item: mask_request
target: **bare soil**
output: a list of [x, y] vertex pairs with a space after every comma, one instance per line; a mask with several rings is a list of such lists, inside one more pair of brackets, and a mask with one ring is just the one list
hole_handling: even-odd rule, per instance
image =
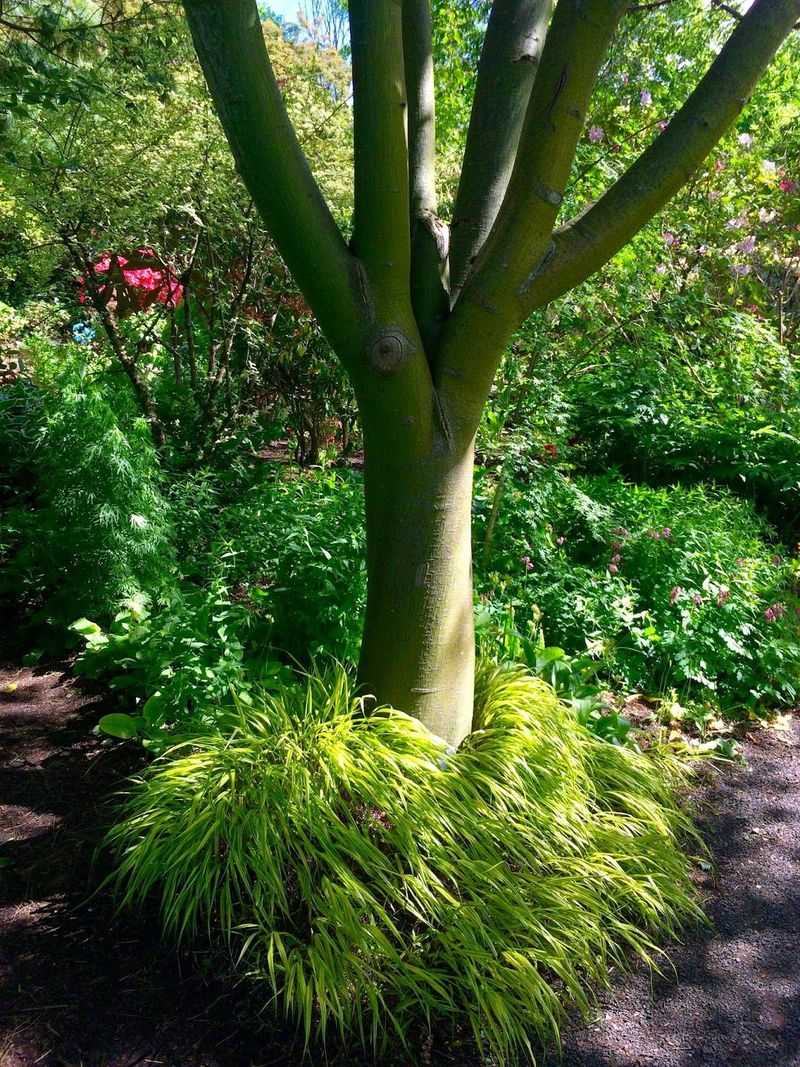
[[[158, 1064], [167, 1067], [293, 1067], [304, 1062], [357, 1067], [361, 1060], [345, 1052], [314, 1053], [305, 1061], [295, 1036], [259, 1022], [245, 988], [232, 986], [205, 949], [182, 954], [161, 941], [155, 915], [116, 914], [107, 893], [96, 891], [105, 871], [96, 845], [112, 814], [113, 794], [143, 759], [138, 748], [101, 740], [90, 731], [104, 709], [101, 700], [58, 671], [0, 670], [0, 1067], [129, 1067]], [[718, 862], [718, 880], [707, 889], [714, 928], [670, 952], [664, 978], [653, 982], [643, 969], [618, 983], [602, 1002], [596, 1022], [567, 1031], [561, 1065], [582, 1067], [800, 1067], [800, 722], [784, 740], [764, 732], [746, 743], [748, 768], [728, 771], [703, 795], [707, 835]], [[416, 1063], [466, 1065], [478, 1063], [468, 1045], [452, 1039], [419, 1049]], [[382, 1062], [400, 1067], [410, 1061], [399, 1052]]]

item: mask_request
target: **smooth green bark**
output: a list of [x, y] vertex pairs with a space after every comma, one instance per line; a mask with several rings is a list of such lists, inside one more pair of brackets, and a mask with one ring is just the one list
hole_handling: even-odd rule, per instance
[[365, 478], [369, 591], [359, 676], [365, 690], [380, 700], [418, 716], [433, 732], [455, 746], [470, 732], [472, 723], [474, 670], [474, 637], [471, 550], [472, 446], [455, 453], [437, 447], [410, 466], [383, 448], [381, 433], [375, 441], [372, 427], [367, 430]]

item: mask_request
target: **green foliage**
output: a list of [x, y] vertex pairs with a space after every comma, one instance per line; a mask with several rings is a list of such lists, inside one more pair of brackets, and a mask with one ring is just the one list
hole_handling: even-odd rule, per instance
[[108, 617], [118, 602], [140, 589], [155, 591], [168, 583], [173, 569], [166, 510], [160, 489], [160, 474], [145, 425], [136, 421], [123, 431], [104, 390], [72, 365], [67, 366], [52, 389], [18, 384], [3, 394], [3, 403], [13, 407], [14, 419], [3, 424], [2, 452], [24, 458], [31, 486], [12, 499], [0, 518], [0, 543], [4, 557], [0, 594], [18, 598], [32, 607], [39, 622], [63, 622], [80, 614]]
[[229, 503], [220, 480], [201, 475], [189, 479], [175, 495], [173, 506], [181, 524], [180, 543], [182, 556], [192, 553], [198, 562], [197, 577], [204, 581], [215, 575], [223, 577], [227, 585], [254, 608], [266, 612], [272, 620], [271, 641], [280, 651], [305, 662], [320, 650], [350, 663], [357, 658], [366, 586], [364, 554], [363, 495], [360, 475], [347, 471], [299, 471], [263, 466]]
[[129, 712], [112, 712], [99, 721], [101, 731], [116, 737], [137, 737], [149, 748], [158, 753], [182, 737], [212, 730], [228, 715], [235, 701], [251, 702], [256, 689], [262, 691], [289, 683], [291, 672], [269, 656], [264, 619], [240, 602], [233, 602], [222, 585], [213, 582], [208, 588], [176, 590], [166, 601], [149, 609], [140, 597], [127, 602], [107, 631], [83, 618], [70, 627], [82, 637], [86, 645], [74, 668], [78, 675], [101, 680]]
[[447, 755], [417, 721], [390, 709], [366, 716], [341, 669], [237, 709], [226, 732], [200, 736], [157, 761], [132, 788], [110, 841], [118, 856], [116, 883], [126, 905], [157, 893], [168, 933], [183, 939], [205, 930], [226, 941], [238, 964], [262, 987], [265, 1003], [296, 1020], [307, 1041], [334, 1032], [367, 1045], [406, 1039], [413, 1021], [469, 1022], [477, 1042], [506, 1062], [515, 1051], [556, 1036], [568, 1004], [589, 1008], [592, 984], [607, 981], [610, 966], [626, 966], [631, 952], [653, 961], [655, 936], [671, 935], [699, 914], [679, 840], [691, 833], [687, 817], [676, 807], [664, 766], [650, 758], [594, 740], [543, 684], [520, 671], [484, 669], [477, 684], [478, 729], [457, 753]]
[[[714, 696], [733, 711], [794, 702], [800, 649], [794, 587], [797, 567], [769, 543], [770, 531], [749, 506], [723, 492], [699, 487], [662, 489], [633, 485], [611, 475], [569, 481], [555, 470], [506, 487], [489, 557], [477, 578], [484, 598], [498, 612], [514, 606], [523, 631], [531, 638], [540, 620], [549, 639], [571, 653], [595, 657], [602, 677], [627, 691], [662, 692], [671, 686]], [[490, 501], [479, 490], [477, 524], [479, 540], [490, 514]]]

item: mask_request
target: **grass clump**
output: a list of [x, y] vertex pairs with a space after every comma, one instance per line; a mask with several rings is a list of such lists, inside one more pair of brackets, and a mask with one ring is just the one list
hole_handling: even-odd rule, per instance
[[372, 1047], [389, 1037], [406, 1039], [415, 1023], [469, 1022], [477, 1042], [503, 1062], [556, 1037], [567, 1006], [590, 1007], [592, 985], [606, 982], [610, 969], [636, 955], [652, 961], [658, 938], [675, 934], [683, 923], [700, 917], [680, 842], [693, 832], [676, 803], [666, 770], [647, 756], [603, 743], [587, 734], [545, 684], [519, 670], [487, 667], [478, 672], [476, 729], [456, 754], [448, 755], [417, 721], [390, 708], [366, 716], [341, 669], [264, 699], [258, 708], [242, 707], [229, 733], [202, 737], [158, 760], [133, 786], [110, 840], [119, 855], [116, 878], [125, 904], [158, 893], [166, 931], [182, 939], [205, 929], [227, 940], [240, 966], [262, 983], [268, 1003], [300, 1024], [307, 1040], [334, 1032]]

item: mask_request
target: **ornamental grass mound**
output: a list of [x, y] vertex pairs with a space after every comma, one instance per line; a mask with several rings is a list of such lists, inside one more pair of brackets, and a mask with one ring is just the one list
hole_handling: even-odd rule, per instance
[[457, 752], [449, 755], [418, 721], [390, 708], [366, 715], [342, 669], [307, 678], [306, 686], [264, 696], [259, 707], [240, 707], [228, 734], [201, 737], [170, 751], [131, 786], [122, 818], [109, 835], [118, 857], [115, 879], [127, 905], [157, 893], [167, 933], [182, 939], [207, 932], [226, 941], [238, 966], [263, 986], [264, 1001], [298, 1023], [307, 1041], [333, 1033], [372, 1047], [407, 1038], [419, 1024], [470, 1024], [477, 1044], [503, 1062], [557, 1038], [567, 1007], [590, 1008], [593, 988], [608, 982], [609, 970], [639, 957], [654, 961], [658, 940], [676, 935], [684, 923], [701, 918], [682, 845], [697, 838], [675, 798], [675, 764], [599, 741], [584, 730], [544, 683], [520, 670], [483, 666], [476, 685], [476, 729]]

